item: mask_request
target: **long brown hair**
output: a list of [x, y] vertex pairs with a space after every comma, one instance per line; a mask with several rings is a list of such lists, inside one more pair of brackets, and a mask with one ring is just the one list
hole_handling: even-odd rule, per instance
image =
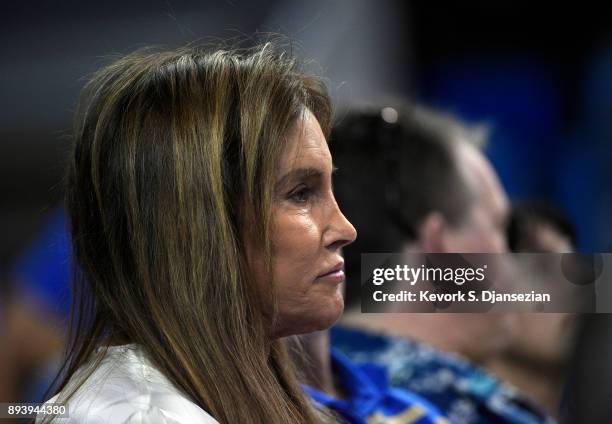
[[[306, 107], [316, 116], [326, 134], [330, 129], [330, 101], [321, 80], [301, 73], [295, 61], [268, 42], [250, 50], [209, 50], [191, 47], [172, 51], [140, 51], [118, 60], [96, 73], [85, 88], [76, 122], [74, 148], [68, 175], [66, 201], [78, 274], [72, 318], [71, 342], [58, 391], [64, 388], [77, 369], [90, 360], [96, 348], [119, 340], [139, 344], [163, 373], [193, 401], [223, 423], [309, 423], [318, 420], [298, 386], [282, 343], [268, 340], [269, 326], [261, 297], [275, 294], [271, 288], [265, 293], [254, 284], [246, 266], [243, 231], [247, 225], [270, 258], [270, 208], [277, 161], [283, 149], [288, 128]], [[243, 223], [245, 205], [255, 218]]]

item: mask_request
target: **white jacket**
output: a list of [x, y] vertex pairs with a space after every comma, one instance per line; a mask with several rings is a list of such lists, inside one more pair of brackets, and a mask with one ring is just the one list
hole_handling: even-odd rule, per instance
[[[209, 424], [219, 424], [209, 414], [191, 401], [179, 390], [158, 370], [149, 361], [141, 348], [134, 344], [108, 347], [108, 351], [95, 371], [66, 403], [68, 418], [54, 418], [53, 424]], [[76, 373], [62, 392], [50, 399], [47, 403], [64, 403], [62, 399], [86, 371], [92, 368], [93, 360], [89, 366], [85, 366]], [[39, 414], [35, 424], [41, 423], [43, 416]]]

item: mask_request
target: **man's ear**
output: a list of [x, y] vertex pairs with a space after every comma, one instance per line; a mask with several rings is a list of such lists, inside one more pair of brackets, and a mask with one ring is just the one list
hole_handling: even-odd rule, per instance
[[418, 228], [419, 240], [422, 251], [428, 253], [443, 253], [447, 251], [447, 226], [444, 217], [438, 212], [430, 212], [421, 222]]

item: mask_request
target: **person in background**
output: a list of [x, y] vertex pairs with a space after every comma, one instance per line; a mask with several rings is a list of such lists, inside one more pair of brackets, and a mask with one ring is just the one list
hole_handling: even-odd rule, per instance
[[518, 202], [512, 209], [508, 225], [507, 233], [508, 245], [511, 251], [516, 252], [539, 253], [567, 253], [574, 252], [577, 244], [577, 234], [573, 225], [561, 211], [542, 201]]
[[[557, 313], [525, 313], [518, 316], [520, 329], [515, 335], [513, 341], [503, 355], [496, 357], [490, 365], [490, 369], [503, 378], [515, 385], [538, 401], [552, 416], [558, 416], [567, 369], [574, 344], [576, 329], [576, 318], [575, 314]], [[512, 209], [507, 230], [509, 247], [513, 252], [534, 253], [567, 253], [574, 252], [576, 244], [576, 233], [574, 227], [562, 212], [543, 202], [524, 202], [516, 204]]]
[[392, 384], [423, 396], [437, 406], [454, 423], [540, 423], [553, 421], [532, 401], [516, 389], [488, 373], [484, 367], [508, 348], [519, 323], [513, 314], [394, 314], [390, 313], [362, 314], [354, 306], [359, 296], [360, 258], [361, 253], [415, 252], [432, 253], [502, 253], [507, 251], [505, 233], [508, 211], [506, 195], [491, 165], [479, 150], [481, 132], [470, 130], [452, 118], [419, 107], [404, 106], [350, 112], [333, 131], [330, 143], [338, 170], [334, 181], [339, 202], [361, 233], [357, 243], [346, 248], [348, 310], [340, 324], [332, 329], [332, 345], [357, 362], [373, 362], [386, 367]]
[[0, 333], [0, 357], [0, 401], [9, 402], [41, 402], [48, 387], [57, 371], [65, 340], [65, 324], [68, 318], [69, 306], [69, 276], [70, 264], [68, 256], [68, 244], [64, 221], [63, 210], [59, 209], [52, 212], [50, 217], [36, 237], [25, 246], [8, 268], [5, 291], [0, 298], [2, 316], [0, 320], [3, 329]]

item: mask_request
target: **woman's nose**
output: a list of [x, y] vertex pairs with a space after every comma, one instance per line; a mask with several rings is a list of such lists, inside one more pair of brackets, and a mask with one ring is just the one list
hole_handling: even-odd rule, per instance
[[333, 209], [328, 227], [324, 236], [324, 243], [326, 247], [333, 250], [337, 250], [355, 241], [358, 233], [354, 227], [341, 211], [337, 203], [334, 198], [333, 205]]

